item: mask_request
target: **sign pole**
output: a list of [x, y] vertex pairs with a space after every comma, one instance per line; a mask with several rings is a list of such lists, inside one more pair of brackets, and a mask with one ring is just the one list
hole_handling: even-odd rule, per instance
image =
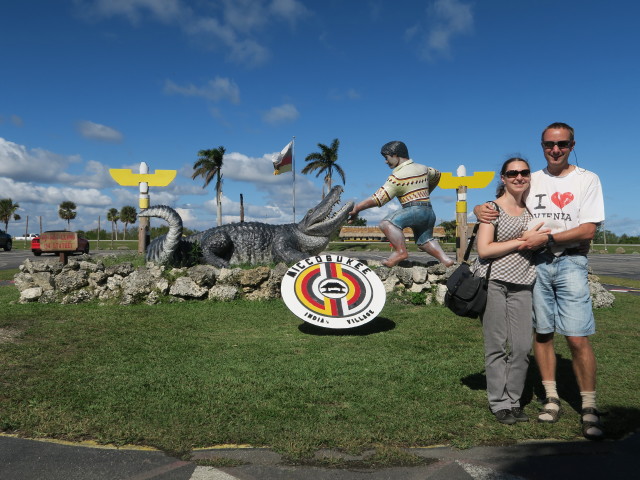
[[[119, 185], [128, 186], [139, 185], [139, 206], [140, 210], [145, 210], [150, 206], [148, 186], [167, 186], [173, 181], [177, 173], [177, 170], [158, 170], [153, 174], [149, 174], [149, 168], [145, 162], [141, 162], [139, 169], [139, 174], [134, 174], [132, 170], [122, 169], [110, 169], [109, 171], [112, 177]], [[139, 217], [138, 248], [138, 253], [144, 253], [149, 242], [149, 217]]]
[[466, 176], [466, 169], [464, 165], [460, 165], [457, 170], [457, 176], [454, 177], [452, 173], [446, 172], [442, 172], [440, 181], [438, 187], [445, 189], [456, 189], [457, 198], [456, 207], [456, 259], [459, 264], [463, 261], [469, 237], [468, 232], [467, 209], [467, 188], [483, 188], [489, 185], [496, 172], [476, 172], [471, 176]]

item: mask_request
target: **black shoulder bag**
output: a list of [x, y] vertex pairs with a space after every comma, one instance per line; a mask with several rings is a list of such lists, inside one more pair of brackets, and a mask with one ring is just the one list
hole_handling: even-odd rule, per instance
[[452, 273], [446, 283], [447, 291], [445, 295], [445, 305], [453, 312], [457, 315], [472, 318], [476, 318], [483, 312], [486, 305], [488, 280], [491, 267], [490, 264], [484, 277], [477, 277], [472, 274], [468, 260], [480, 223], [478, 222], [475, 226], [464, 255], [463, 261], [459, 267]]

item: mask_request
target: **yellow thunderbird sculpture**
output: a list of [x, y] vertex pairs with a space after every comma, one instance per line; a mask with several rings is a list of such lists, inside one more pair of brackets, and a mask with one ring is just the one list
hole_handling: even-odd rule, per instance
[[495, 176], [495, 172], [486, 171], [484, 172], [476, 172], [471, 176], [453, 176], [453, 174], [449, 172], [442, 172], [440, 180], [438, 184], [439, 187], [445, 189], [453, 189], [461, 186], [465, 186], [469, 188], [483, 188], [489, 185]]
[[488, 186], [495, 176], [495, 172], [476, 172], [471, 176], [466, 176], [466, 170], [464, 166], [460, 165], [457, 172], [459, 176], [453, 176], [453, 174], [448, 172], [442, 172], [438, 187], [445, 189], [456, 189], [457, 196], [456, 209], [456, 257], [458, 262], [462, 262], [464, 258], [464, 253], [469, 238], [467, 226], [467, 188], [484, 188]]
[[148, 186], [167, 186], [175, 179], [177, 172], [176, 170], [156, 170], [154, 174], [148, 174], [135, 173], [131, 170], [125, 169], [108, 169], [113, 179], [119, 184], [123, 186], [134, 186], [140, 183], [147, 183]]
[[[156, 170], [154, 174], [150, 174], [148, 166], [145, 162], [141, 162], [139, 169], [139, 173], [133, 173], [133, 171], [128, 169], [109, 169], [111, 176], [119, 185], [126, 186], [139, 186], [139, 206], [142, 211], [148, 209], [150, 205], [149, 186], [162, 187], [169, 185], [175, 179], [177, 172], [176, 170]], [[140, 217], [139, 229], [138, 248], [138, 253], [144, 253], [149, 242], [149, 217]]]

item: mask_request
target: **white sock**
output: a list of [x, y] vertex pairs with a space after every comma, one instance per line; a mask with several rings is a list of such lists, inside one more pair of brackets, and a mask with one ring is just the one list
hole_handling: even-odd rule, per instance
[[[542, 381], [543, 386], [545, 390], [546, 398], [554, 397], [555, 398], [559, 398], [556, 388], [556, 381]], [[557, 411], [560, 409], [560, 406], [553, 403], [548, 403], [544, 405], [545, 409]], [[552, 421], [553, 417], [548, 413], [541, 413], [538, 418], [543, 421]]]
[[580, 392], [580, 393], [582, 400], [582, 409], [590, 407], [593, 408], [597, 408], [596, 405], [596, 392], [594, 391], [588, 392], [584, 391], [586, 392]]
[[[582, 408], [596, 408], [596, 391], [590, 392], [580, 392], [582, 399]], [[590, 435], [597, 436], [603, 435], [603, 431], [597, 427], [592, 426], [587, 429], [586, 433]], [[591, 414], [586, 414], [582, 416], [582, 420], [588, 422], [598, 422], [599, 419], [598, 416]]]

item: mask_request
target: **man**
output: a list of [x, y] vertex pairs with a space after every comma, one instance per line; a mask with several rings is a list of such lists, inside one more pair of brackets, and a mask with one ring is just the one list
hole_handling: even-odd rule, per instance
[[370, 197], [356, 204], [349, 214], [351, 221], [360, 211], [374, 207], [380, 207], [397, 196], [403, 208], [393, 212], [383, 219], [379, 226], [395, 250], [382, 264], [391, 267], [408, 258], [403, 229], [409, 227], [413, 230], [415, 242], [420, 249], [433, 256], [446, 266], [450, 266], [455, 263], [446, 255], [433, 235], [433, 229], [436, 218], [429, 199], [430, 192], [437, 186], [441, 175], [436, 169], [415, 163], [410, 159], [406, 145], [399, 141], [392, 141], [381, 147], [381, 153], [389, 167], [394, 170], [385, 183]]
[[[596, 405], [596, 359], [588, 337], [596, 332], [587, 277], [588, 261], [580, 246], [591, 241], [595, 234], [597, 225], [604, 220], [604, 205], [601, 184], [596, 174], [569, 163], [569, 156], [575, 145], [573, 128], [564, 123], [553, 123], [543, 131], [541, 144], [547, 163], [546, 169], [533, 173], [526, 203], [536, 222], [545, 221], [544, 227], [551, 228], [551, 233], [528, 237], [520, 249], [539, 250], [535, 256], [537, 279], [533, 290], [534, 350], [546, 396], [538, 421], [546, 423], [555, 423], [560, 415], [561, 405], [556, 387], [556, 359], [554, 345], [554, 331], [565, 336], [571, 352], [574, 371], [582, 399], [581, 423], [583, 436], [593, 440], [602, 439], [604, 435]], [[480, 222], [490, 221], [495, 214], [483, 205], [473, 208]]]

